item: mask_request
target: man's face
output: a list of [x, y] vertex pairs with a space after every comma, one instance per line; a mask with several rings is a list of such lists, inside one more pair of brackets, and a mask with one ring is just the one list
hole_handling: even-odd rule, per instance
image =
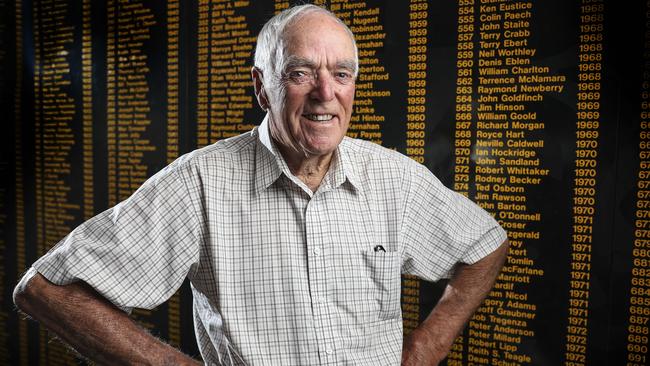
[[282, 145], [292, 144], [293, 149], [308, 156], [322, 156], [333, 152], [341, 141], [347, 130], [351, 116], [355, 89], [354, 71], [355, 59], [354, 47], [349, 35], [344, 28], [329, 16], [319, 13], [307, 14], [289, 28], [286, 36], [285, 67], [282, 79], [285, 99], [271, 105], [271, 110], [275, 125], [273, 133]]

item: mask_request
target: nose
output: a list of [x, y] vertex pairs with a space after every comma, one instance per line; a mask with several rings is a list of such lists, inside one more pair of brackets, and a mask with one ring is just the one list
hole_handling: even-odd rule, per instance
[[315, 78], [315, 82], [311, 92], [311, 96], [312, 98], [323, 102], [332, 100], [334, 97], [334, 81], [332, 77], [329, 73], [319, 73], [317, 78]]

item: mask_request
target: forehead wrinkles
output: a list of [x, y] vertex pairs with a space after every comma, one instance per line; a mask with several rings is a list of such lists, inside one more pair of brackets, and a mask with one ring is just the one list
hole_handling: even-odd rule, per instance
[[354, 53], [354, 41], [349, 33], [339, 21], [326, 14], [320, 13], [309, 13], [297, 19], [292, 20], [283, 31], [281, 39], [284, 40], [283, 45], [287, 52], [298, 47], [309, 47], [319, 44], [324, 46], [335, 38], [337, 44], [335, 49], [340, 49], [347, 48]]
[[[283, 70], [286, 71], [294, 69], [301, 68], [317, 69], [319, 66], [315, 61], [308, 58], [303, 57], [295, 55], [289, 55], [286, 60]], [[338, 60], [332, 65], [325, 65], [329, 69], [345, 69], [349, 71], [353, 71], [356, 63], [352, 60]]]
[[283, 59], [279, 66], [279, 71], [283, 73], [293, 69], [302, 68], [307, 68], [313, 70], [321, 69], [336, 70], [344, 69], [355, 74], [357, 64], [354, 59], [354, 52], [351, 50], [348, 54], [340, 51], [342, 47], [331, 49], [326, 52], [321, 51], [326, 47], [320, 47], [317, 45], [311, 45], [304, 43], [296, 43], [288, 44], [283, 55]]

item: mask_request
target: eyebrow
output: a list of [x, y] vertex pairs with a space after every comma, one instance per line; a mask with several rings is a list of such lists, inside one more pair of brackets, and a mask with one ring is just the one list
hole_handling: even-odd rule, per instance
[[344, 60], [337, 63], [337, 68], [343, 68], [354, 72], [356, 69], [356, 62], [352, 60]]
[[312, 69], [316, 67], [316, 65], [311, 61], [305, 58], [293, 55], [290, 55], [285, 63], [284, 69], [285, 71], [297, 68], [304, 67], [310, 68]]
[[[316, 69], [316, 64], [312, 61], [303, 57], [291, 55], [286, 62], [284, 69], [285, 71], [293, 69], [302, 67], [306, 67], [312, 69]], [[337, 69], [340, 68], [346, 69], [354, 72], [356, 63], [352, 60], [345, 60], [337, 62], [336, 67]]]

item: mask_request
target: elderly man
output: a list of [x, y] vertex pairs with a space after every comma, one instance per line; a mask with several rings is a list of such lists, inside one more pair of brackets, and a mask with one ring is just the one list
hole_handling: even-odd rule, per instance
[[[196, 362], [142, 331], [122, 310], [156, 307], [174, 293], [187, 276], [192, 284], [196, 336], [203, 359], [208, 364], [237, 365], [397, 365], [434, 365], [444, 358], [457, 334], [489, 291], [507, 253], [506, 235], [492, 217], [463, 197], [446, 189], [427, 169], [400, 154], [371, 143], [344, 137], [351, 117], [358, 64], [356, 47], [351, 31], [331, 13], [311, 4], [286, 10], [269, 21], [259, 35], [252, 74], [257, 98], [267, 115], [260, 128], [185, 155], [148, 180], [130, 198], [81, 225], [34, 265], [15, 290], [15, 303], [84, 354], [100, 363], [192, 364]], [[403, 343], [400, 304], [400, 274], [413, 274], [432, 281], [451, 274], [449, 286], [429, 317]]]

